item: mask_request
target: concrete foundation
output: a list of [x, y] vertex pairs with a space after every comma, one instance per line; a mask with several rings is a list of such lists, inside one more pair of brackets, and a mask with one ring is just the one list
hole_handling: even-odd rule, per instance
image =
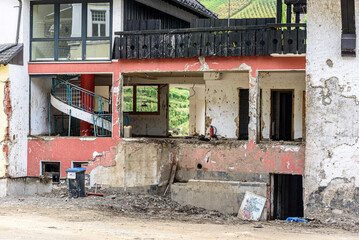
[[41, 178], [19, 178], [15, 179], [1, 179], [0, 182], [0, 197], [11, 196], [19, 196], [39, 194], [50, 193], [52, 190], [52, 184], [51, 179]]
[[[232, 214], [237, 215], [241, 204], [244, 198], [245, 192], [248, 191], [264, 197], [267, 195], [267, 183], [251, 182], [221, 181], [207, 180], [189, 180], [188, 183], [177, 183], [172, 185], [171, 190], [171, 195], [172, 199], [182, 205], [189, 205], [204, 208], [210, 210], [215, 210], [225, 214]], [[261, 215], [261, 220], [266, 220], [267, 216], [266, 206]]]

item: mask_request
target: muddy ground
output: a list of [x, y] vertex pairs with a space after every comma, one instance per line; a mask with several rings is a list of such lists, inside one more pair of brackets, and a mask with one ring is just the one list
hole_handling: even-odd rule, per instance
[[308, 223], [287, 223], [283, 221], [253, 222], [242, 221], [235, 216], [221, 214], [215, 211], [207, 211], [203, 209], [179, 205], [168, 197], [103, 191], [104, 197], [89, 196], [85, 198], [70, 199], [65, 190], [54, 193], [39, 196], [21, 197], [8, 197], [0, 199], [0, 239], [57, 239], [61, 237], [61, 239], [240, 239], [288, 239], [294, 237], [298, 239], [353, 239], [358, 239], [359, 223], [325, 222], [313, 220]]

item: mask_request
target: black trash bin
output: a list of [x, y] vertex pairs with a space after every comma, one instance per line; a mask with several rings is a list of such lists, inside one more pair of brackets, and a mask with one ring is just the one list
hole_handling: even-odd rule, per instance
[[73, 198], [84, 197], [86, 196], [85, 189], [85, 174], [86, 168], [71, 168], [66, 170], [67, 174], [67, 178], [69, 183], [69, 197]]

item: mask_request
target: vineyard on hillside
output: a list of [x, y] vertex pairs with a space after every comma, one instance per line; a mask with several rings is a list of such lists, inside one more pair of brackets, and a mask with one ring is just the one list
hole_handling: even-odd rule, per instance
[[[276, 18], [276, 0], [231, 0], [231, 18]], [[224, 1], [222, 0], [199, 0], [202, 4], [212, 11], [217, 14], [219, 18], [228, 18], [228, 0]]]

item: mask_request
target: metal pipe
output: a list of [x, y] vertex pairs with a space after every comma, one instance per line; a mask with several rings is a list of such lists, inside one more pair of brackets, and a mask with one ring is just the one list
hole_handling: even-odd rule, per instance
[[18, 44], [19, 40], [20, 27], [21, 23], [22, 6], [22, 0], [17, 0], [19, 1], [19, 5], [18, 8], [19, 6], [18, 18], [17, 27], [16, 40], [16, 44]]
[[228, 7], [228, 28], [230, 25], [230, 13], [231, 7], [230, 0], [229, 0]]

